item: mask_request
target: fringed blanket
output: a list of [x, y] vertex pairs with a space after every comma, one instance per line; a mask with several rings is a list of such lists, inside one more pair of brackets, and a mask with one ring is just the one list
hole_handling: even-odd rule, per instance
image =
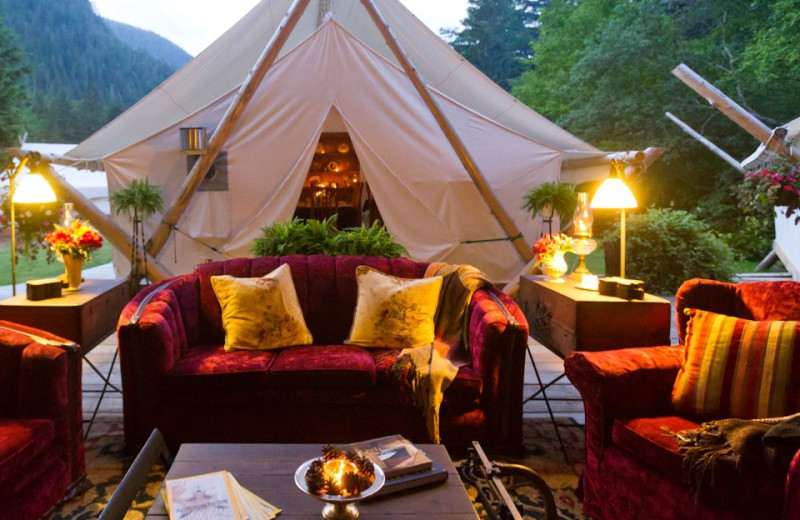
[[392, 371], [400, 378], [405, 378], [405, 383], [410, 390], [412, 401], [417, 407], [421, 408], [426, 419], [426, 424], [430, 438], [436, 445], [441, 442], [439, 430], [439, 410], [444, 396], [444, 392], [456, 376], [458, 369], [452, 362], [441, 356], [432, 345], [408, 349], [403, 349], [392, 367]]
[[472, 296], [476, 290], [493, 286], [491, 282], [485, 274], [478, 269], [470, 265], [452, 265], [440, 262], [434, 262], [429, 265], [425, 273], [424, 277], [443, 276], [443, 281], [435, 318], [435, 336], [438, 344], [447, 346], [446, 357], [457, 366], [462, 366], [470, 364], [471, 360], [468, 335], [469, 327], [469, 308]]
[[435, 443], [440, 443], [439, 422], [439, 410], [444, 396], [444, 392], [456, 376], [458, 367], [468, 365], [471, 361], [468, 336], [469, 326], [469, 307], [473, 294], [478, 289], [491, 286], [490, 282], [484, 273], [471, 265], [452, 265], [440, 262], [429, 264], [424, 277], [443, 276], [443, 282], [435, 317], [435, 345], [403, 350], [393, 364], [391, 370], [398, 380], [409, 389], [412, 402], [423, 411], [431, 440]]
[[800, 413], [786, 417], [754, 420], [726, 419], [703, 423], [699, 429], [668, 433], [676, 438], [683, 461], [684, 473], [697, 499], [714, 498], [723, 503], [734, 503], [740, 482], [756, 481], [766, 478], [784, 479], [792, 457], [800, 448]]

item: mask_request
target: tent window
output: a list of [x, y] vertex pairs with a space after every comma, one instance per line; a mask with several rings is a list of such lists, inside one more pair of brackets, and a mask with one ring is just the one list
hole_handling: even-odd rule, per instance
[[322, 133], [319, 143], [318, 143], [294, 216], [321, 220], [336, 214], [338, 228], [358, 226], [362, 224], [362, 207], [363, 193], [367, 191], [361, 179], [359, 161], [348, 133]]
[[[212, 165], [198, 188], [199, 192], [208, 191], [228, 191], [228, 169], [227, 152], [221, 151]], [[187, 175], [199, 158], [199, 155], [187, 155]]]

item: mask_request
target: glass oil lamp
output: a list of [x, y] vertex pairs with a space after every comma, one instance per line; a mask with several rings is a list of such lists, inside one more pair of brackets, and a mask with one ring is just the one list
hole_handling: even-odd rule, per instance
[[592, 233], [593, 216], [588, 198], [588, 193], [584, 192], [577, 192], [578, 200], [575, 212], [573, 216], [573, 236], [571, 244], [572, 251], [579, 256], [579, 264], [573, 273], [573, 278], [579, 283], [584, 283], [584, 278], [592, 275], [585, 264], [585, 256], [591, 253], [596, 249], [597, 245], [596, 241], [591, 239]]

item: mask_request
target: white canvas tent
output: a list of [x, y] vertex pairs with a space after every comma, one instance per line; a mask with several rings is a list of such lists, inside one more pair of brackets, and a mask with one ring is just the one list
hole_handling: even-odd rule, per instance
[[[361, 165], [361, 175], [371, 188], [385, 224], [416, 260], [475, 264], [498, 282], [510, 281], [526, 263], [496, 214], [504, 212], [529, 245], [538, 238], [542, 228], [522, 209], [523, 195], [531, 186], [557, 179], [577, 183], [607, 175], [607, 167], [562, 168], [562, 164], [587, 165], [583, 159], [606, 156], [523, 105], [484, 76], [419, 21], [396, 0], [374, 0], [374, 4], [475, 164], [502, 208], [492, 208], [420, 92], [359, 0], [311, 0], [266, 74], [222, 144], [227, 155], [229, 182], [227, 191], [194, 193], [157, 259], [167, 273], [185, 273], [200, 261], [247, 255], [250, 242], [260, 234], [260, 227], [292, 217], [321, 132], [347, 131]], [[141, 177], [161, 186], [167, 207], [179, 198], [188, 168], [178, 146], [180, 127], [217, 128], [271, 39], [280, 32], [285, 14], [295, 5], [289, 0], [264, 0], [218, 40], [134, 106], [66, 154], [64, 160], [89, 167], [103, 165], [111, 192]], [[148, 237], [160, 224], [159, 214], [143, 224]], [[117, 254], [114, 266], [125, 273], [127, 254]], [[127, 218], [119, 216], [116, 225], [128, 230]]]

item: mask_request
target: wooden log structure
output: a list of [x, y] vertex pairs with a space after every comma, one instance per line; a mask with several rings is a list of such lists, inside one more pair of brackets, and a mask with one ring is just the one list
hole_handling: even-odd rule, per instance
[[165, 211], [161, 222], [154, 231], [146, 247], [148, 253], [156, 258], [165, 244], [171, 231], [185, 211], [208, 171], [213, 164], [227, 139], [247, 106], [264, 77], [277, 58], [280, 51], [311, 0], [294, 0], [277, 31], [270, 40], [241, 86], [236, 96], [217, 126], [210, 139], [208, 150], [194, 165], [181, 186], [178, 196]]
[[774, 131], [764, 124], [738, 104], [705, 80], [685, 64], [681, 64], [671, 71], [677, 77], [696, 92], [707, 100], [709, 104], [724, 114], [730, 119], [770, 149], [785, 157], [800, 167], [800, 150], [785, 144], [782, 139], [775, 139]]
[[562, 160], [562, 168], [573, 169], [601, 166], [606, 165], [610, 167], [612, 160], [620, 161], [625, 164], [625, 174], [626, 180], [634, 180], [638, 175], [642, 173], [664, 153], [664, 149], [659, 147], [649, 147], [644, 150], [627, 151], [606, 153], [602, 152], [597, 155], [587, 157], [568, 159]]
[[685, 132], [697, 140], [706, 147], [725, 161], [731, 166], [741, 172], [745, 171], [740, 162], [715, 145], [709, 140], [693, 129], [687, 124], [669, 112], [666, 112], [665, 115]]
[[529, 262], [533, 257], [532, 250], [523, 237], [517, 226], [509, 216], [496, 196], [455, 130], [434, 99], [429, 90], [397, 39], [392, 30], [377, 8], [372, 0], [361, 0], [362, 4], [383, 36], [384, 39], [441, 129], [484, 200], [496, 218], [498, 222], [517, 250], [524, 262]]

